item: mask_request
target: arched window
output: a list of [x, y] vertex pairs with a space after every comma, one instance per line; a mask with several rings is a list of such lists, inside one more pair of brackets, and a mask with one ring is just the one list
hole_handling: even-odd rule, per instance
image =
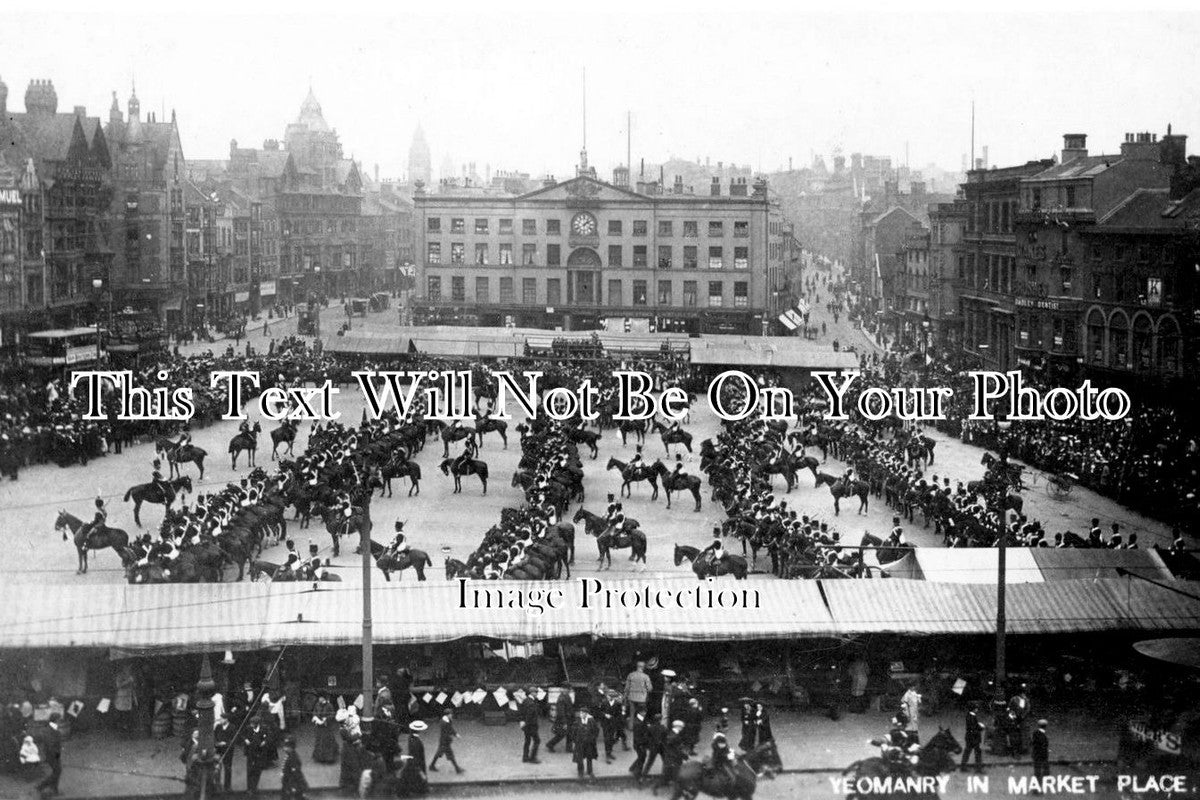
[[1157, 331], [1157, 368], [1164, 372], [1176, 373], [1180, 371], [1180, 333], [1178, 324], [1174, 317], [1168, 315], [1159, 320]]
[[1108, 366], [1115, 369], [1123, 369], [1132, 362], [1129, 356], [1129, 320], [1123, 311], [1118, 310], [1113, 312], [1109, 320], [1108, 332], [1109, 356]]
[[1089, 363], [1102, 365], [1104, 361], [1105, 323], [1103, 313], [1098, 309], [1092, 309], [1087, 318], [1087, 344], [1086, 357]]
[[1140, 313], [1134, 317], [1132, 340], [1132, 357], [1134, 368], [1138, 371], [1150, 371], [1153, 367], [1153, 327], [1149, 314]]

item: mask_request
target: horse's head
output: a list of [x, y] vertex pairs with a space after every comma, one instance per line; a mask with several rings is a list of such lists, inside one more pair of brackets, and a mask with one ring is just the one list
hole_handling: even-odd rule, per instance
[[193, 487], [190, 476], [183, 476], [177, 479], [177, 486], [185, 493], [189, 493], [193, 491]]
[[618, 460], [611, 456], [606, 465], [606, 471], [619, 468]]
[[674, 565], [677, 567], [681, 565], [683, 560], [683, 552], [680, 546], [676, 543], [674, 547]]

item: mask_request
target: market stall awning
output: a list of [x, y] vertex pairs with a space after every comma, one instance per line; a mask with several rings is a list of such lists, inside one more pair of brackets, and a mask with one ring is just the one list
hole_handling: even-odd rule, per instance
[[822, 581], [821, 585], [837, 630], [844, 634], [883, 633], [914, 634], [985, 634], [994, 631], [994, 587], [969, 584], [893, 579], [859, 580]]
[[[895, 577], [941, 582], [986, 584], [996, 583], [998, 572], [998, 550], [994, 548], [930, 548], [916, 548], [902, 559], [887, 566], [884, 570]], [[1006, 552], [1006, 583], [1041, 582], [1044, 578], [1031, 548], [1008, 548]]]
[[1118, 568], [1140, 576], [1157, 580], [1170, 580], [1173, 576], [1158, 554], [1151, 550], [1095, 548], [1035, 548], [1030, 550], [1036, 563], [1041, 570], [1045, 580], [1085, 580], [1097, 578], [1116, 578]]
[[330, 337], [324, 341], [324, 351], [331, 353], [341, 353], [373, 355], [378, 354], [390, 354], [401, 355], [409, 352], [409, 338], [401, 334], [346, 334], [348, 335]]

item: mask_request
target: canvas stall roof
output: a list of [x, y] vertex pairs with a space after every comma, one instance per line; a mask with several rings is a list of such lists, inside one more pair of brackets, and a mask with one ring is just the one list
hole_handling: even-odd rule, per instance
[[[563, 607], [539, 613], [507, 602], [498, 607], [459, 607], [459, 583], [431, 582], [372, 587], [374, 634], [378, 644], [438, 643], [475, 636], [523, 642], [588, 634], [600, 638], [650, 638], [685, 641], [749, 640], [874, 633], [921, 634], [989, 634], [995, 630], [996, 585], [894, 579], [811, 581], [752, 580], [745, 582], [700, 583], [689, 577], [647, 580], [602, 580], [603, 588], [628, 599], [656, 589], [758, 592], [759, 605], [733, 604], [712, 610], [669, 604], [662, 608], [592, 602], [584, 607], [580, 582], [468, 582], [468, 590], [563, 591]], [[307, 584], [242, 583], [133, 586], [123, 584], [62, 586], [35, 605], [28, 602], [26, 586], [0, 586], [0, 648], [109, 648], [121, 652], [166, 654], [225, 649], [246, 650], [285, 645], [355, 645], [361, 641], [362, 592], [350, 586], [312, 590]], [[1200, 631], [1200, 604], [1190, 583], [1175, 581], [1160, 586], [1130, 578], [1013, 584], [1006, 589], [1008, 630], [1015, 634], [1120, 631]]]
[[1008, 588], [1006, 606], [1009, 630], [1015, 633], [1059, 633], [1089, 631], [1137, 630], [1148, 631], [1193, 630], [1200, 628], [1200, 600], [1185, 595], [1197, 595], [1192, 585], [1184, 582], [1166, 582], [1159, 586], [1134, 578], [1111, 579], [1051, 581], [1036, 585], [1017, 585]]
[[503, 339], [486, 339], [472, 340], [462, 339], [428, 338], [418, 335], [413, 340], [415, 349], [422, 354], [445, 357], [492, 358], [510, 358], [523, 355], [525, 346], [509, 338]]
[[1098, 578], [1118, 578], [1117, 570], [1122, 569], [1140, 576], [1156, 580], [1171, 580], [1172, 574], [1158, 554], [1152, 550], [1093, 548], [1036, 548], [1031, 551], [1046, 580], [1088, 580]]
[[[904, 559], [885, 569], [896, 577], [912, 577], [929, 581], [960, 583], [993, 584], [997, 582], [998, 568], [998, 550], [994, 548], [916, 548], [904, 558], [912, 558], [917, 564], [913, 567], [904, 566]], [[1031, 548], [1006, 548], [1006, 583], [1041, 582], [1044, 578]], [[915, 574], [903, 574], [908, 570]]]
[[691, 349], [691, 363], [701, 365], [820, 369], [858, 369], [859, 363], [856, 354], [845, 352], [836, 352], [825, 346], [813, 346], [803, 340], [791, 337], [753, 337], [715, 336], [693, 341]]
[[409, 338], [400, 334], [379, 335], [375, 334], [352, 334], [344, 336], [328, 338], [324, 344], [324, 351], [332, 353], [374, 354], [405, 354], [409, 352]]
[[994, 631], [995, 613], [987, 598], [996, 594], [993, 587], [912, 580], [879, 579], [875, 580], [833, 580], [820, 582], [836, 627], [842, 634], [881, 633], [914, 634], [985, 634]]

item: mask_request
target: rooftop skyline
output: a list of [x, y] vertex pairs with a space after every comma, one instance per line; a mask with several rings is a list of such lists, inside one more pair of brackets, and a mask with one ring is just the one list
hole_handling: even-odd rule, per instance
[[24, 90], [31, 79], [53, 79], [61, 111], [83, 104], [91, 115], [105, 117], [115, 89], [124, 109], [135, 79], [143, 115], [177, 113], [187, 158], [226, 158], [231, 138], [244, 148], [282, 137], [311, 88], [329, 125], [337, 130], [346, 154], [386, 176], [404, 175], [413, 131], [422, 125], [436, 165], [447, 161], [566, 177], [573, 174], [582, 140], [583, 70], [587, 70], [587, 150], [601, 177], [626, 159], [626, 112], [633, 113], [632, 162], [658, 163], [672, 157], [748, 164], [764, 171], [809, 165], [812, 154], [867, 152], [919, 167], [932, 163], [954, 171], [970, 148], [970, 107], [976, 102], [976, 156], [988, 145], [990, 164], [1020, 163], [1058, 151], [1063, 132], [1086, 132], [1091, 152], [1116, 152], [1127, 131], [1200, 133], [1200, 112], [1187, 78], [1200, 72], [1200, 14], [1185, 11], [1163, 16], [1118, 13], [969, 15], [952, 13], [805, 15], [778, 10], [736, 20], [702, 7], [694, 13], [590, 13], [580, 16], [518, 10], [500, 14], [481, 9], [457, 16], [351, 15], [343, 29], [318, 16], [146, 15], [12, 14], [1, 37], [0, 76], [9, 86], [9, 109], [22, 110]]

